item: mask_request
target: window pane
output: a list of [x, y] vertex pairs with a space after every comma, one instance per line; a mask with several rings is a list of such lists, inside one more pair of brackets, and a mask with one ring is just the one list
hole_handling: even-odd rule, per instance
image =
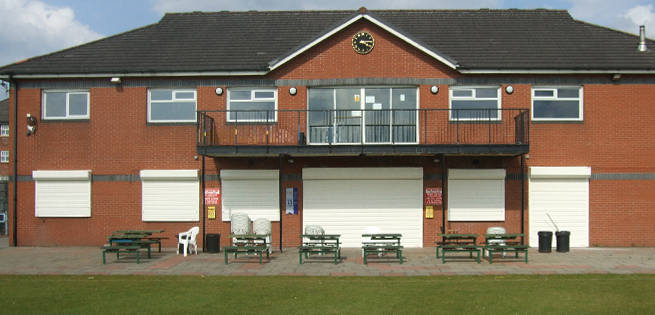
[[196, 121], [196, 106], [195, 102], [170, 102], [165, 103], [151, 103], [151, 121]]
[[331, 112], [334, 108], [334, 89], [309, 89], [309, 126], [327, 126], [332, 123], [330, 117], [332, 117]]
[[66, 117], [66, 98], [67, 92], [46, 92], [45, 95], [46, 102], [45, 107], [45, 117], [50, 118], [62, 117]]
[[[453, 119], [487, 119], [491, 118], [493, 119], [498, 118], [498, 102], [495, 100], [482, 101], [476, 100], [477, 101], [470, 100], [472, 101], [452, 101], [452, 115]], [[460, 110], [462, 109], [479, 109], [477, 110]]]
[[194, 99], [195, 97], [195, 93], [191, 92], [177, 92], [175, 93], [176, 99]]
[[534, 93], [535, 97], [553, 97], [554, 95], [554, 91], [552, 90], [535, 90]]
[[230, 100], [250, 100], [251, 98], [251, 91], [249, 90], [245, 91], [230, 91]]
[[361, 107], [361, 89], [336, 89], [336, 110], [359, 110]]
[[579, 105], [579, 101], [534, 101], [534, 118], [557, 118], [562, 119], [566, 118], [571, 119], [576, 119], [580, 118]]
[[[416, 89], [392, 89], [392, 97], [393, 121], [394, 125], [416, 125], [416, 112], [417, 104]], [[396, 134], [396, 130], [394, 130], [394, 134]], [[395, 141], [398, 141], [397, 136]]]
[[453, 97], [472, 97], [473, 95], [473, 91], [471, 90], [453, 90], [452, 93]]
[[476, 89], [476, 98], [497, 98], [498, 89], [494, 88], [478, 88], [480, 89]]
[[579, 98], [579, 89], [558, 89], [558, 98]]
[[151, 100], [156, 101], [172, 101], [173, 99], [173, 91], [165, 91], [153, 90], [155, 91], [151, 91]]
[[255, 98], [258, 99], [265, 98], [269, 99], [274, 98], [275, 94], [275, 92], [271, 91], [256, 91], [255, 94]]
[[69, 94], [69, 115], [74, 116], [88, 116], [88, 94]]

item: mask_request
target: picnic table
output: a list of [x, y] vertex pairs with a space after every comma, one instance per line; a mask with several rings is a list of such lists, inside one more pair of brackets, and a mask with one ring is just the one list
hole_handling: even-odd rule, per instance
[[147, 248], [148, 258], [151, 258], [151, 245], [158, 243], [160, 244], [160, 253], [161, 251], [161, 244], [160, 240], [147, 239], [151, 231], [125, 230], [127, 231], [115, 231], [107, 237], [109, 245], [105, 245], [101, 247], [103, 256], [103, 264], [106, 264], [106, 253], [110, 252], [113, 253], [115, 252], [117, 256], [117, 260], [120, 259], [120, 252], [135, 252], [137, 257], [137, 265], [140, 259], [139, 249], [143, 248]]
[[402, 264], [402, 251], [403, 247], [401, 243], [402, 234], [390, 234], [363, 234], [362, 237], [371, 239], [367, 241], [362, 241], [362, 246], [364, 262], [365, 266], [367, 263], [367, 255], [374, 253], [381, 257], [385, 253], [396, 253], [396, 257], [399, 259], [399, 263]]
[[442, 263], [446, 263], [446, 252], [468, 252], [473, 259], [473, 253], [477, 253], [477, 262], [480, 263], [480, 253], [484, 247], [477, 244], [477, 240], [478, 234], [436, 234], [444, 239], [441, 242], [437, 241], [436, 254], [437, 260], [440, 256], [439, 252], [442, 252], [441, 259], [442, 257]]
[[[490, 264], [493, 262], [492, 257], [492, 252], [515, 252], [516, 258], [519, 258], [519, 253], [521, 252], [525, 254], [525, 262], [528, 263], [528, 250], [529, 246], [527, 245], [520, 244], [520, 242], [516, 240], [519, 237], [524, 237], [527, 235], [520, 233], [508, 233], [504, 234], [484, 234], [485, 238], [485, 249], [489, 255], [489, 260]], [[501, 242], [493, 242], [493, 240], [498, 241], [503, 241]]]
[[235, 240], [231, 246], [224, 246], [223, 249], [225, 253], [225, 264], [228, 264], [228, 252], [234, 252], [234, 257], [236, 259], [239, 252], [244, 253], [259, 253], [259, 263], [262, 264], [262, 256], [264, 252], [266, 252], [267, 260], [269, 259], [269, 252], [268, 248], [267, 239], [270, 236], [267, 234], [248, 234], [238, 235], [233, 234], [227, 236]]
[[341, 251], [339, 239], [341, 235], [337, 234], [304, 234], [299, 236], [303, 239], [303, 245], [298, 246], [299, 254], [299, 263], [302, 264], [303, 253], [306, 259], [309, 258], [309, 253], [317, 253], [321, 255], [325, 253], [334, 253], [334, 263], [338, 264], [337, 258], [341, 260]]
[[[132, 235], [137, 236], [143, 236], [141, 240], [146, 241], [155, 241], [158, 245], [158, 251], [161, 252], [161, 241], [165, 239], [169, 239], [168, 237], [164, 237], [152, 236], [152, 234], [165, 232], [165, 230], [119, 230], [112, 233], [118, 235], [123, 235], [128, 236]], [[110, 243], [111, 245], [111, 240]]]

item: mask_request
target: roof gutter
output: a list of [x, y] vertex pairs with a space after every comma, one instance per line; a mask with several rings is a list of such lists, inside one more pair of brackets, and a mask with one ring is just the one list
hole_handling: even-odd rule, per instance
[[11, 76], [15, 79], [46, 79], [69, 78], [95, 78], [118, 77], [181, 77], [204, 76], [259, 76], [267, 74], [271, 71], [267, 70], [255, 70], [253, 71], [227, 71], [205, 72], [159, 72], [137, 73], [98, 73], [76, 74], [19, 74], [9, 75], [9, 76], [0, 74], [0, 79], [6, 79]]
[[655, 73], [655, 69], [647, 70], [565, 70], [530, 70], [526, 69], [514, 70], [485, 69], [475, 70], [465, 70], [459, 69], [458, 72], [465, 74], [651, 74]]

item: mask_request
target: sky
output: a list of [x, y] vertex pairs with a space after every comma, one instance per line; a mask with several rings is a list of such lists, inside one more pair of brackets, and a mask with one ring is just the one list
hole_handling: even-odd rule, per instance
[[[156, 23], [168, 12], [213, 11], [248, 11], [329, 10], [350, 10], [354, 11], [363, 6], [371, 10], [380, 9], [506, 9], [510, 8], [527, 9], [543, 8], [550, 9], [566, 9], [575, 19], [638, 35], [639, 25], [645, 25], [648, 38], [655, 38], [655, 0], [456, 0], [330, 0], [306, 0], [302, 1], [280, 0], [0, 0], [0, 66], [9, 64], [29, 58], [53, 52]], [[0, 100], [8, 96], [0, 87]]]

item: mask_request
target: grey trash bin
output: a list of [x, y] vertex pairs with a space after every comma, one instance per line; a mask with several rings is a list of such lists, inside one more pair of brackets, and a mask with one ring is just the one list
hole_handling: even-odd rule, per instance
[[220, 234], [206, 234], [206, 249], [207, 253], [219, 253], [220, 251]]
[[557, 252], [564, 253], [569, 252], [570, 240], [570, 231], [560, 231], [555, 233], [556, 234]]
[[550, 253], [552, 250], [552, 240], [553, 232], [549, 231], [540, 231], [538, 232], [539, 240], [539, 250], [537, 250], [541, 253]]

